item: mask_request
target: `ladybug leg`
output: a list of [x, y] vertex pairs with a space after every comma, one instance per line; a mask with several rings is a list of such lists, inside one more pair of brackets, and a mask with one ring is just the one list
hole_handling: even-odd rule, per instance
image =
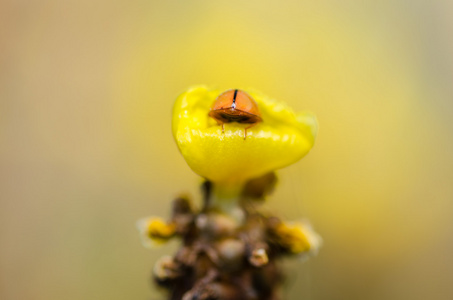
[[224, 133], [224, 123], [221, 123], [222, 129], [222, 133]]
[[256, 123], [253, 123], [245, 128], [244, 131], [244, 141], [246, 139], [247, 133], [247, 129], [248, 129], [256, 125], [258, 123], [254, 122]]

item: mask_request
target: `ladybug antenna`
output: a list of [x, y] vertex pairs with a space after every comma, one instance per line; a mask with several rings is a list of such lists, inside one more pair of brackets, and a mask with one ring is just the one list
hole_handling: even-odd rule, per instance
[[235, 108], [236, 108], [236, 102], [235, 104], [237, 95], [238, 92], [238, 89], [235, 89], [235, 90], [233, 98], [233, 102], [232, 107]]

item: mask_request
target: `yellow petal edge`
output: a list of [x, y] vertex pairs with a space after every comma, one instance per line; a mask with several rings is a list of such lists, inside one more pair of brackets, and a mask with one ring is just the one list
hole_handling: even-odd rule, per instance
[[214, 119], [208, 116], [210, 108], [219, 94], [224, 91], [201, 86], [196, 86], [190, 88], [178, 97], [174, 106], [172, 126], [173, 134], [179, 149], [187, 163], [194, 172], [214, 182], [225, 184], [237, 184], [294, 163], [306, 155], [313, 146], [318, 129], [318, 124], [315, 116], [309, 112], [296, 113], [289, 107], [285, 103], [271, 99], [257, 91], [244, 89], [257, 102], [263, 121], [247, 130], [247, 136], [244, 141], [244, 129], [250, 124], [226, 123], [224, 133]]

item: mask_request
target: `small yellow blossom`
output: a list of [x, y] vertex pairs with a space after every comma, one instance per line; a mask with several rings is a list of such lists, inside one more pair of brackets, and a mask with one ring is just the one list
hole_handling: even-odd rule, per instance
[[142, 240], [143, 245], [148, 248], [151, 248], [157, 245], [162, 244], [167, 241], [174, 236], [176, 227], [175, 228], [175, 224], [166, 222], [162, 219], [158, 217], [151, 217], [142, 219], [137, 222], [137, 229], [139, 230]]
[[234, 122], [224, 124], [225, 128], [224, 134], [215, 120], [208, 116], [211, 106], [222, 91], [201, 86], [197, 86], [189, 89], [178, 97], [174, 106], [173, 115], [173, 134], [179, 149], [191, 169], [199, 175], [217, 183], [229, 185], [236, 185], [291, 164], [302, 158], [313, 146], [318, 128], [316, 117], [308, 112], [296, 113], [284, 103], [271, 99], [257, 91], [245, 90], [257, 103], [263, 120], [247, 130], [247, 136], [244, 140], [244, 129], [250, 124], [241, 124]]
[[282, 222], [276, 227], [275, 232], [279, 244], [288, 249], [291, 253], [295, 254], [299, 254], [305, 252], [309, 252], [315, 254], [317, 253], [322, 243], [321, 237], [314, 231], [309, 223], [305, 222], [298, 222], [288, 223]]

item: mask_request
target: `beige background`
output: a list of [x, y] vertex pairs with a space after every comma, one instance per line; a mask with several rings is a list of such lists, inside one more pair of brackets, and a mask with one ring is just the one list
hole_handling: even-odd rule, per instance
[[0, 300], [35, 299], [163, 299], [162, 295], [149, 284], [150, 269], [158, 256], [174, 251], [177, 242], [151, 252], [142, 247], [134, 226], [136, 219], [149, 215], [167, 215], [170, 200], [180, 193], [191, 193], [197, 201], [199, 179], [186, 165], [173, 142], [170, 129], [171, 107], [177, 94], [194, 84], [208, 84], [224, 88], [253, 87], [298, 109], [309, 109], [317, 114], [321, 128], [313, 151], [300, 162], [279, 172], [281, 182], [266, 206], [287, 219], [309, 218], [326, 242], [318, 257], [306, 263], [293, 261], [289, 264], [285, 299], [412, 300], [453, 298], [453, 150], [452, 128], [453, 92], [453, 7], [450, 1], [257, 1], [49, 1], [2, 1], [0, 10]]

